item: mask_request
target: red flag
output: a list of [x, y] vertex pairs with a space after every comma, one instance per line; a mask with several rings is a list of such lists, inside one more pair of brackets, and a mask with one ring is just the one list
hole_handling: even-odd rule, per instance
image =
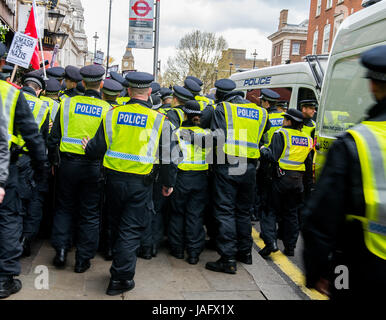
[[[38, 39], [37, 32], [36, 24], [35, 22], [35, 18], [33, 6], [32, 6], [28, 22], [25, 30], [25, 34], [37, 39]], [[38, 43], [33, 54], [33, 55], [30, 63], [35, 70], [40, 69], [39, 54], [39, 50]]]

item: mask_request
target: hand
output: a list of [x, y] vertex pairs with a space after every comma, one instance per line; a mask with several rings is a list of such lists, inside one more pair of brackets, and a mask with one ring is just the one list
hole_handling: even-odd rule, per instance
[[55, 166], [51, 166], [51, 173], [54, 177], [55, 173]]
[[49, 121], [49, 128], [50, 132], [53, 126], [53, 122], [51, 121]]
[[4, 188], [0, 188], [0, 203], [2, 203], [5, 195], [5, 191]]
[[89, 141], [90, 141], [90, 138], [88, 137], [84, 138], [82, 140], [82, 148], [85, 150]]
[[327, 280], [323, 278], [320, 278], [318, 282], [315, 285], [315, 289], [319, 292], [327, 296], [330, 296], [330, 282]]
[[174, 189], [173, 188], [169, 188], [164, 186], [162, 188], [162, 195], [165, 197], [169, 197], [172, 193]]
[[266, 148], [264, 145], [260, 147], [260, 150], [264, 150], [262, 149]]

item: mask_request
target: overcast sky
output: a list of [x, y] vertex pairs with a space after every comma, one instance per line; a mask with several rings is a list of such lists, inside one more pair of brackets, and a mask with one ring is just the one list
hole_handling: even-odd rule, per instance
[[[266, 38], [278, 29], [279, 16], [281, 9], [289, 9], [289, 16], [288, 23], [299, 23], [308, 18], [309, 12], [310, 0], [165, 0], [161, 0], [160, 43], [160, 59], [162, 63], [162, 73], [164, 70], [168, 57], [174, 54], [176, 45], [185, 34], [197, 29], [203, 31], [212, 32], [224, 36], [230, 48], [247, 48], [247, 56], [252, 58], [251, 54], [257, 49], [258, 58], [270, 58], [271, 52], [271, 42]], [[89, 51], [94, 52], [94, 41], [93, 37], [96, 31], [100, 37], [96, 47], [107, 53], [107, 40], [109, 0], [81, 0], [85, 11], [85, 27], [88, 38]], [[110, 53], [116, 60], [114, 64], [121, 64], [121, 60], [128, 42], [129, 0], [113, 0], [112, 11], [112, 21]], [[153, 67], [153, 50], [145, 49], [133, 49], [135, 60], [135, 69], [152, 73]]]

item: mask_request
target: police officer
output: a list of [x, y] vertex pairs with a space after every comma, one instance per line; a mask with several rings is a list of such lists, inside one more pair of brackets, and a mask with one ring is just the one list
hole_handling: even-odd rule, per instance
[[10, 82], [12, 73], [13, 73], [14, 67], [8, 65], [4, 65], [2, 68], [0, 75], [1, 80], [3, 80], [7, 82]]
[[[47, 175], [48, 165], [43, 140], [38, 131], [38, 127], [35, 121], [30, 108], [23, 94], [11, 85], [4, 81], [0, 81], [0, 96], [2, 109], [2, 113], [5, 117], [1, 123], [2, 130], [6, 129], [7, 135], [8, 145], [11, 149], [11, 156], [9, 168], [9, 175], [5, 184], [0, 185], [5, 191], [5, 196], [0, 206], [0, 298], [5, 298], [19, 291], [22, 286], [21, 281], [13, 278], [19, 275], [21, 270], [19, 259], [22, 253], [22, 247], [20, 243], [20, 239], [22, 230], [22, 218], [20, 215], [21, 204], [18, 195], [18, 170], [16, 164], [18, 158], [18, 154], [13, 154], [14, 147], [11, 141], [11, 136], [20, 133], [25, 142], [30, 154], [37, 182], [38, 181], [44, 185]], [[6, 48], [4, 44], [0, 43], [0, 67], [4, 64], [3, 58], [6, 53]]]
[[[38, 181], [34, 181], [33, 170], [31, 164], [31, 159], [27, 148], [25, 148], [25, 142], [20, 135], [17, 139], [12, 141], [20, 147], [20, 155], [17, 164], [19, 170], [20, 184], [20, 197], [22, 201], [23, 231], [21, 239], [21, 243], [23, 247], [23, 256], [29, 257], [31, 253], [31, 244], [39, 230], [43, 214], [43, 207], [45, 195], [48, 191], [47, 185], [38, 187]], [[22, 91], [30, 107], [44, 141], [46, 143], [48, 137], [50, 116], [49, 115], [49, 107], [48, 103], [41, 100], [38, 97], [45, 88], [45, 83], [42, 77], [36, 71], [24, 75], [23, 80], [23, 86]]]
[[212, 98], [205, 96], [201, 95], [200, 93], [202, 90], [203, 84], [202, 80], [201, 80], [196, 77], [192, 76], [188, 76], [187, 75], [186, 80], [192, 80], [195, 82], [199, 85], [200, 89], [196, 95], [195, 96], [195, 100], [199, 102], [204, 102], [205, 105], [211, 105], [215, 104], [214, 98], [213, 100]]
[[[214, 214], [218, 225], [217, 248], [221, 258], [215, 262], [207, 262], [206, 268], [213, 271], [235, 274], [237, 269], [236, 260], [252, 265], [252, 229], [250, 211], [254, 203], [257, 163], [260, 156], [259, 144], [263, 135], [267, 131], [268, 115], [267, 111], [253, 103], [243, 104], [223, 102], [217, 105], [213, 115], [211, 128], [215, 133], [217, 152], [217, 159], [214, 168], [214, 203]], [[233, 82], [232, 88], [236, 87]]]
[[316, 125], [315, 121], [313, 119], [317, 110], [317, 108], [318, 104], [316, 100], [303, 100], [299, 102], [299, 105], [304, 118], [304, 121], [303, 132], [307, 133], [311, 138], [314, 138]]
[[77, 89], [78, 81], [82, 81], [82, 77], [80, 73], [80, 69], [74, 66], [67, 66], [65, 69], [64, 79], [65, 81], [66, 89], [60, 97], [62, 99], [69, 97], [73, 97], [81, 94]]
[[[192, 100], [187, 102], [182, 108], [188, 118], [175, 133], [177, 137], [182, 153], [181, 161], [178, 166], [178, 171], [177, 180], [174, 192], [171, 199], [171, 212], [168, 231], [168, 238], [172, 255], [179, 259], [183, 259], [185, 248], [188, 254], [188, 260], [189, 264], [197, 264], [199, 260], [199, 256], [203, 250], [205, 245], [205, 231], [203, 225], [204, 212], [208, 199], [208, 177], [207, 173], [209, 166], [206, 160], [206, 154], [205, 145], [203, 139], [210, 135], [210, 131], [199, 128], [199, 120], [201, 113], [199, 101]], [[194, 135], [191, 139], [191, 133]]]
[[[196, 100], [196, 96], [197, 97], [200, 97], [201, 88], [195, 81], [190, 79], [186, 79], [184, 82], [184, 88], [188, 89], [193, 95]], [[208, 102], [201, 99], [197, 100], [199, 102], [201, 110], [204, 110], [208, 104]]]
[[159, 93], [161, 100], [161, 105], [157, 107], [153, 107], [153, 109], [165, 115], [172, 109], [173, 91], [168, 88], [161, 88], [159, 92]]
[[129, 102], [130, 98], [127, 90], [129, 86], [128, 83], [128, 81], [118, 73], [113, 71], [109, 73], [111, 74], [110, 75], [111, 79], [116, 81], [122, 85], [123, 89], [120, 94], [120, 97], [117, 98], [117, 103], [120, 105], [127, 104], [125, 103]]
[[276, 217], [281, 217], [282, 239], [285, 247], [284, 253], [289, 256], [293, 256], [299, 233], [299, 209], [302, 202], [302, 195], [304, 190], [303, 183], [304, 171], [312, 171], [312, 158], [310, 154], [313, 144], [312, 139], [302, 131], [303, 121], [303, 117], [301, 112], [291, 108], [284, 116], [283, 127], [275, 133], [268, 148], [263, 147], [261, 151], [263, 158], [275, 164], [273, 172], [272, 193], [271, 197], [273, 212], [264, 213], [261, 222], [261, 227], [264, 237], [265, 247], [259, 252], [262, 257], [267, 258], [271, 252], [277, 251]]
[[77, 228], [76, 261], [74, 272], [83, 273], [90, 267], [90, 260], [94, 257], [98, 247], [99, 233], [99, 216], [102, 184], [101, 175], [101, 165], [100, 161], [91, 160], [86, 157], [81, 143], [83, 136], [93, 136], [100, 125], [102, 117], [110, 108], [110, 104], [101, 100], [100, 89], [103, 85], [104, 68], [97, 65], [91, 65], [82, 68], [80, 72], [83, 78], [83, 83], [86, 89], [84, 96], [69, 97], [61, 102], [60, 111], [57, 115], [48, 141], [49, 158], [53, 165], [58, 165], [57, 150], [59, 146], [60, 153], [60, 165], [58, 171], [58, 194], [56, 210], [53, 219], [52, 244], [56, 251], [56, 255], [53, 262], [56, 267], [65, 267], [67, 252], [70, 248], [72, 232], [71, 231], [74, 212], [79, 215]]
[[50, 130], [55, 119], [56, 115], [59, 110], [59, 106], [60, 102], [59, 97], [59, 93], [61, 89], [61, 85], [60, 85], [59, 81], [53, 78], [49, 78], [46, 82], [45, 80], [46, 85], [45, 88], [44, 95], [40, 95], [40, 99], [43, 101], [47, 102], [49, 104], [50, 116]]
[[118, 105], [117, 100], [121, 91], [123, 90], [123, 86], [118, 82], [112, 79], [106, 79], [104, 82], [102, 89], [102, 99], [107, 102], [109, 102], [112, 106], [117, 105]]
[[63, 82], [63, 80], [65, 76], [65, 69], [62, 67], [51, 67], [53, 68], [48, 68], [46, 71], [47, 76], [50, 77], [54, 78], [60, 82], [62, 86]]
[[[335, 299], [368, 299], [377, 300], [381, 297], [380, 293], [386, 288], [386, 260], [385, 205], [386, 197], [381, 195], [385, 191], [386, 143], [386, 46], [382, 45], [369, 50], [362, 54], [360, 61], [367, 70], [366, 76], [369, 80], [370, 90], [377, 103], [368, 109], [366, 117], [362, 123], [352, 128], [337, 139], [330, 148], [322, 174], [318, 181], [315, 196], [308, 202], [307, 211], [303, 217], [304, 257], [307, 287], [314, 288], [323, 293], [329, 294]], [[333, 285], [338, 274], [334, 272], [337, 266], [345, 266], [349, 287], [341, 290]], [[363, 109], [368, 108], [365, 102]]]
[[278, 111], [283, 113], [287, 112], [288, 108], [288, 101], [284, 100], [279, 100], [281, 101], [277, 101], [276, 106], [276, 107]]
[[[142, 234], [150, 220], [152, 201], [151, 195], [153, 177], [152, 172], [158, 148], [160, 157], [161, 168], [160, 172], [164, 195], [169, 196], [173, 190], [176, 172], [170, 169], [170, 147], [171, 131], [170, 124], [163, 115], [152, 110], [149, 101], [151, 92], [150, 85], [154, 78], [150, 74], [139, 72], [131, 72], [126, 77], [130, 84], [129, 93], [131, 98], [128, 104], [116, 107], [106, 114], [93, 140], [84, 139], [84, 144], [87, 156], [94, 158], [103, 158], [107, 176], [106, 193], [107, 202], [112, 220], [113, 236], [114, 236], [113, 261], [110, 271], [111, 277], [106, 293], [110, 295], [117, 295], [134, 288], [134, 278], [136, 262], [136, 251], [140, 244]], [[161, 136], [165, 134], [169, 136], [164, 141]], [[148, 131], [146, 135], [142, 134], [143, 130]], [[169, 163], [164, 165], [165, 160]]]
[[185, 119], [185, 114], [182, 109], [181, 106], [183, 106], [187, 101], [195, 99], [192, 93], [188, 90], [183, 87], [179, 86], [174, 86], [173, 89], [173, 93], [172, 108], [166, 115], [170, 122], [171, 122], [173, 129], [175, 129], [179, 128]]

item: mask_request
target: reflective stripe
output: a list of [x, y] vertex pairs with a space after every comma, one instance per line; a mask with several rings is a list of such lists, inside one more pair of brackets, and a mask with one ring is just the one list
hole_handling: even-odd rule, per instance
[[154, 163], [155, 158], [153, 157], [146, 157], [130, 154], [123, 153], [111, 151], [112, 150], [108, 150], [106, 153], [106, 155], [110, 157], [119, 159], [132, 161], [144, 163]]
[[268, 113], [265, 109], [261, 108], [263, 116], [263, 118], [261, 124], [259, 128], [260, 131], [259, 131], [262, 136], [263, 132], [263, 131], [266, 125], [268, 114]]
[[257, 144], [244, 141], [234, 140], [228, 140], [227, 143], [230, 144], [238, 146], [246, 147], [255, 149], [259, 149], [259, 145]]
[[59, 109], [59, 104], [58, 102], [53, 100], [53, 106], [52, 111], [51, 118], [54, 122], [56, 116]]
[[148, 145], [147, 157], [152, 157], [155, 150], [155, 147], [158, 141], [158, 134], [160, 126], [164, 117], [163, 115], [159, 114], [158, 113], [154, 123], [150, 137], [150, 139]]
[[62, 142], [67, 143], [79, 145], [82, 145], [82, 140], [80, 139], [71, 138], [67, 137], [62, 137]]
[[303, 162], [299, 162], [285, 159], [281, 159], [280, 162], [285, 163], [291, 165], [301, 165], [305, 163]]
[[41, 106], [37, 116], [36, 119], [35, 119], [39, 127], [40, 130], [42, 123], [44, 119], [43, 119], [46, 114], [47, 108], [49, 108], [49, 106], [48, 102], [43, 102], [42, 106]]
[[69, 120], [70, 114], [70, 108], [71, 98], [67, 98], [64, 100], [63, 111], [63, 127], [64, 137], [67, 137], [68, 135]]
[[206, 163], [206, 161], [204, 160], [202, 161], [182, 161], [181, 164], [190, 164], [205, 165]]
[[111, 146], [113, 142], [113, 128], [112, 124], [113, 112], [111, 109], [106, 115], [106, 133], [108, 137], [109, 141], [109, 145]]
[[382, 152], [375, 135], [364, 125], [362, 124], [356, 127], [355, 131], [361, 134], [366, 141], [368, 147], [371, 154], [371, 165], [373, 169], [373, 174], [375, 181], [375, 183], [379, 197], [378, 197], [380, 202], [378, 208], [378, 222], [382, 224], [386, 224], [386, 182], [384, 162], [384, 158]]
[[291, 161], [289, 160], [290, 154], [290, 148], [291, 146], [289, 133], [285, 130], [280, 129], [278, 131], [283, 133], [285, 137], [287, 142], [287, 146], [285, 151], [285, 155], [284, 158], [281, 159], [281, 161]]
[[224, 106], [226, 107], [228, 115], [228, 126], [227, 130], [228, 130], [227, 134], [228, 134], [229, 143], [231, 143], [231, 141], [234, 141], [234, 121], [233, 116], [232, 109], [230, 104], [226, 102], [224, 102]]

